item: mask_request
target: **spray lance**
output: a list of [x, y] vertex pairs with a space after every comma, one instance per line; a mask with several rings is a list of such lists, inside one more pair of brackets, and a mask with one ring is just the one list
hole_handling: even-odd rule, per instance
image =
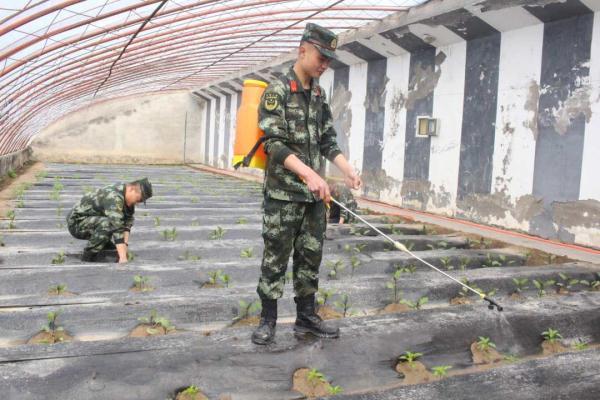
[[472, 292], [478, 295], [482, 299], [488, 302], [488, 307], [491, 311], [495, 307], [498, 311], [502, 311], [503, 307], [483, 293], [467, 285], [422, 259], [409, 250], [401, 243], [394, 240], [390, 237], [358, 215], [334, 198], [332, 196], [330, 200], [348, 212], [382, 236], [394, 245], [395, 248], [410, 255], [412, 257], [420, 261], [429, 267], [440, 273]]

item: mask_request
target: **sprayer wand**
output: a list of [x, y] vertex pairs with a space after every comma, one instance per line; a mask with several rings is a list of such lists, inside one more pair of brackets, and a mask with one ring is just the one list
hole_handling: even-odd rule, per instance
[[458, 280], [452, 276], [429, 263], [420, 258], [409, 250], [401, 243], [394, 240], [390, 237], [345, 206], [332, 197], [330, 200], [339, 206], [364, 223], [393, 244], [395, 248], [408, 254], [412, 257], [420, 261], [429, 267], [440, 273], [472, 292], [478, 295], [482, 299], [488, 302], [488, 307], [491, 311], [496, 307], [497, 311], [502, 311], [504, 308], [483, 293], [473, 288]]

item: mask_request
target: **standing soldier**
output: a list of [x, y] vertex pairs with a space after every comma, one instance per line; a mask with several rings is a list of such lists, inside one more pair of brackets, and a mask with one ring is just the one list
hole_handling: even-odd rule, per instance
[[295, 333], [308, 333], [324, 338], [335, 338], [339, 336], [339, 328], [327, 326], [315, 312], [315, 293], [318, 288], [318, 277], [322, 254], [323, 240], [326, 228], [326, 205], [330, 200], [329, 186], [318, 173], [324, 166], [323, 156], [335, 164], [343, 174], [347, 186], [356, 189], [360, 187], [361, 181], [338, 147], [330, 108], [326, 100], [324, 91], [319, 85], [317, 80], [329, 66], [337, 44], [337, 37], [333, 32], [310, 22], [306, 27], [299, 47], [297, 60], [285, 76], [270, 83], [262, 96], [259, 111], [259, 124], [265, 135], [264, 150], [269, 155], [265, 173], [263, 229], [264, 251], [257, 291], [262, 302], [261, 322], [251, 337], [255, 344], [267, 344], [273, 341], [277, 316], [277, 300], [283, 295], [284, 279], [290, 255], [293, 249], [293, 280], [297, 317], [294, 328]]
[[129, 240], [129, 233], [134, 221], [135, 205], [152, 197], [152, 186], [146, 177], [142, 179], [124, 184], [117, 184], [101, 188], [94, 192], [86, 193], [67, 215], [68, 229], [72, 236], [78, 239], [88, 240], [81, 259], [90, 262], [96, 261], [100, 252], [105, 249], [116, 249], [118, 254], [118, 263], [127, 263], [127, 248]]

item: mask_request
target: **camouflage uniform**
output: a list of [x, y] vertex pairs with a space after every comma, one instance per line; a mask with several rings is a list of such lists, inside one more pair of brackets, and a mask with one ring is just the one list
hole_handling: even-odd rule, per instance
[[[335, 183], [330, 186], [332, 197], [355, 213], [357, 208], [357, 203], [351, 191], [343, 183]], [[340, 218], [344, 218], [344, 223], [352, 223], [355, 219], [355, 217], [347, 211], [336, 204], [332, 202], [330, 206], [330, 222], [338, 223]]]
[[124, 243], [124, 232], [129, 231], [133, 225], [135, 206], [128, 207], [125, 202], [125, 184], [117, 184], [101, 188], [96, 191], [85, 194], [67, 215], [67, 222], [69, 231], [74, 238], [89, 240], [83, 252], [98, 253], [113, 239], [115, 244]]
[[304, 163], [316, 171], [324, 170], [324, 157], [331, 161], [341, 152], [336, 142], [336, 133], [333, 127], [332, 114], [323, 90], [313, 78], [310, 90], [305, 91], [292, 68], [282, 79], [273, 81], [264, 92], [259, 109], [259, 126], [265, 133], [264, 149], [269, 156], [265, 173], [264, 194], [263, 238], [265, 244], [260, 278], [257, 291], [261, 299], [278, 299], [283, 295], [284, 277], [290, 255], [293, 248], [293, 277], [295, 294], [299, 297], [312, 295], [318, 290], [318, 273], [322, 255], [322, 247], [326, 224], [326, 212], [324, 203], [313, 195], [297, 175], [284, 167], [283, 162], [289, 155], [294, 154]]

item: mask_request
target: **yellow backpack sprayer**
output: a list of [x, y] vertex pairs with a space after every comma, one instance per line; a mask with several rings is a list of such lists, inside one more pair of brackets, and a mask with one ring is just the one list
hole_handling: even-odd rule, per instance
[[[258, 109], [261, 97], [268, 83], [255, 80], [246, 80], [243, 87], [241, 104], [237, 114], [236, 137], [234, 148], [234, 168], [237, 169], [241, 166], [265, 169], [266, 163], [266, 155], [261, 147], [265, 138], [264, 133], [258, 126]], [[472, 292], [476, 294], [482, 299], [488, 302], [488, 307], [491, 311], [495, 308], [500, 312], [504, 308], [483, 293], [469, 286], [417, 256], [409, 250], [401, 243], [393, 239], [339, 202], [331, 196], [331, 201], [348, 212], [394, 245], [396, 249], [406, 253], [417, 260]]]

